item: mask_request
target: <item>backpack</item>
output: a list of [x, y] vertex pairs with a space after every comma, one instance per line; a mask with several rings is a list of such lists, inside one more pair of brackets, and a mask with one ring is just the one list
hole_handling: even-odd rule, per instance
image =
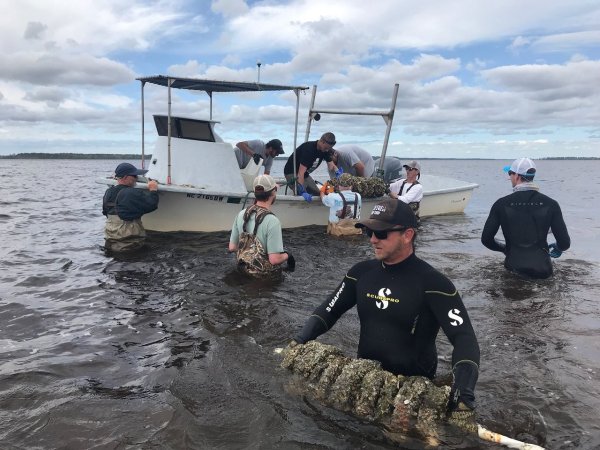
[[[256, 236], [258, 228], [266, 216], [273, 213], [267, 209], [259, 206], [254, 205], [246, 209], [243, 218], [243, 231], [240, 235], [236, 256], [239, 268], [250, 275], [259, 276], [270, 275], [281, 271], [280, 267], [272, 265], [269, 261], [268, 255], [263, 245]], [[255, 226], [252, 234], [246, 231], [247, 224], [252, 214], [255, 214]]]

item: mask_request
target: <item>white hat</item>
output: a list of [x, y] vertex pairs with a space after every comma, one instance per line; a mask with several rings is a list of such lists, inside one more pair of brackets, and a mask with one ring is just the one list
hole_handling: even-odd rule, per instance
[[531, 159], [527, 158], [521, 158], [513, 161], [510, 166], [505, 166], [504, 169], [505, 173], [510, 171], [522, 176], [526, 176], [533, 177], [536, 171], [536, 167], [534, 163]]
[[270, 191], [276, 187], [277, 185], [274, 179], [269, 175], [264, 175], [264, 174], [256, 177], [253, 183], [254, 190], [256, 191], [258, 187], [263, 189], [258, 189], [259, 191], [264, 190], [265, 192]]

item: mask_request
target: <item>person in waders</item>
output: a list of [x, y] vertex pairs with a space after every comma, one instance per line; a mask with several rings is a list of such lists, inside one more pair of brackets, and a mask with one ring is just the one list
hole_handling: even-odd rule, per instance
[[281, 273], [283, 263], [287, 262], [287, 269], [291, 271], [295, 270], [295, 258], [288, 252], [284, 251], [281, 224], [278, 218], [271, 212], [271, 208], [276, 199], [277, 185], [271, 175], [260, 175], [254, 179], [254, 195], [256, 200], [254, 204], [238, 213], [233, 223], [228, 248], [229, 252], [235, 252], [239, 269], [250, 275], [259, 277], [264, 276], [273, 276]]
[[119, 252], [137, 250], [141, 248], [145, 242], [146, 233], [141, 220], [142, 216], [157, 209], [159, 201], [158, 188], [158, 183], [152, 179], [148, 183], [148, 190], [134, 189], [139, 175], [144, 175], [148, 170], [138, 169], [130, 163], [120, 163], [115, 170], [115, 177], [117, 181], [117, 185], [109, 187], [104, 194], [102, 212], [106, 216], [105, 231], [105, 250], [113, 252]]
[[[532, 182], [537, 171], [534, 162], [528, 158], [519, 158], [503, 169], [508, 173], [514, 192], [494, 202], [482, 231], [481, 242], [488, 249], [504, 253], [505, 257], [504, 265], [506, 269], [523, 276], [538, 279], [549, 278], [553, 272], [551, 258], [559, 258], [564, 250], [569, 249], [571, 241], [558, 202], [539, 192], [539, 187]], [[500, 227], [505, 239], [505, 244], [496, 240], [495, 235]], [[548, 233], [551, 229], [556, 242], [548, 245]]]
[[418, 220], [420, 219], [419, 213], [420, 207], [420, 203], [423, 197], [423, 188], [418, 180], [420, 177], [420, 164], [416, 161], [411, 161], [411, 162], [403, 166], [406, 172], [406, 177], [390, 184], [390, 197], [408, 204], [415, 214]]
[[320, 190], [320, 195], [322, 203], [329, 208], [329, 213], [327, 233], [336, 236], [361, 235], [362, 231], [354, 226], [360, 218], [362, 199], [360, 194], [352, 191], [351, 183], [352, 179], [352, 175], [344, 173], [340, 176], [338, 186], [338, 192], [329, 192], [328, 183], [325, 183]]

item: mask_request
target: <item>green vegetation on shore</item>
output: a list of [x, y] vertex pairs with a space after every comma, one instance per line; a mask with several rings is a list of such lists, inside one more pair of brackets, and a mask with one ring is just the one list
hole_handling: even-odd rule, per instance
[[[97, 160], [135, 160], [140, 158], [141, 154], [109, 154], [99, 153], [93, 154], [71, 153], [18, 153], [20, 154], [0, 155], [0, 159], [74, 159]], [[152, 155], [145, 155], [147, 159]]]

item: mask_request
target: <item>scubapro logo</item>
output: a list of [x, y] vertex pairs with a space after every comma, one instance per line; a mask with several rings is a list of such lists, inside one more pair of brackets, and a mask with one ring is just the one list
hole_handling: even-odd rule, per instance
[[448, 312], [448, 317], [454, 320], [449, 323], [453, 326], [457, 326], [462, 325], [464, 321], [462, 317], [460, 317], [460, 311], [457, 309], [453, 309]]
[[380, 309], [386, 309], [390, 303], [384, 298], [387, 297], [391, 294], [391, 290], [388, 288], [381, 288], [378, 292], [378, 296], [381, 298], [376, 301], [376, 306]]

